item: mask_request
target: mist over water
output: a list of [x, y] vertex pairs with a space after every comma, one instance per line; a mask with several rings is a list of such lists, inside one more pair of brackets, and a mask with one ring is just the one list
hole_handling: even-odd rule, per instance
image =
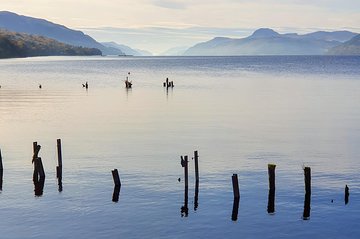
[[[107, 238], [112, 237], [137, 238], [237, 238], [241, 236], [248, 238], [294, 238], [313, 237], [330, 238], [358, 238], [360, 234], [358, 227], [360, 194], [359, 172], [360, 166], [360, 78], [359, 57], [266, 56], [262, 57], [48, 57], [0, 60], [0, 147], [4, 164], [3, 189], [0, 194], [0, 210], [3, 216], [0, 226], [4, 238]], [[32, 181], [32, 141], [37, 141], [42, 147], [39, 154], [44, 164], [46, 179], [42, 197], [35, 197]], [[267, 215], [268, 184], [267, 163], [276, 163], [275, 215]], [[303, 166], [311, 166], [312, 186], [310, 220], [302, 221], [305, 196]], [[183, 169], [180, 164], [180, 155], [189, 155], [189, 196], [187, 217], [181, 217], [181, 208], [184, 203], [184, 184]], [[55, 169], [57, 164], [56, 138], [61, 138], [63, 145], [63, 191], [58, 193]], [[234, 172], [239, 175], [240, 197], [237, 220], [232, 222], [233, 198], [231, 177]], [[194, 209], [195, 184], [193, 150], [199, 150], [200, 181], [197, 210]], [[112, 201], [114, 189], [111, 172], [116, 167], [119, 171], [122, 184], [117, 204]], [[167, 76], [176, 86], [168, 89], [161, 86]], [[133, 89], [125, 89], [124, 81], [129, 71]], [[345, 206], [344, 190], [346, 183], [350, 189], [349, 203]], [[90, 85], [88, 91], [81, 86], [86, 82]]]

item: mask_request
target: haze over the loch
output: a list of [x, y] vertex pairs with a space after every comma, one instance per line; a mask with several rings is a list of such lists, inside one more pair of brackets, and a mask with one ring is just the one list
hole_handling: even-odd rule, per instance
[[354, 32], [360, 32], [360, 16], [359, 12], [360, 6], [360, 0], [305, 0], [301, 1], [297, 0], [239, 0], [209, 0], [189, 1], [153, 0], [89, 1], [81, 0], [77, 1], [61, 0], [4, 0], [1, 5], [3, 10], [13, 11], [19, 14], [42, 18], [83, 31], [101, 42], [113, 41], [140, 49], [145, 49], [157, 54], [161, 53], [173, 47], [186, 46], [190, 47], [197, 43], [207, 41], [215, 37], [225, 37], [240, 38], [248, 36], [255, 30], [262, 27], [272, 28], [280, 33], [287, 33], [291, 32], [306, 33], [322, 30], [332, 31], [341, 30], [348, 30]]

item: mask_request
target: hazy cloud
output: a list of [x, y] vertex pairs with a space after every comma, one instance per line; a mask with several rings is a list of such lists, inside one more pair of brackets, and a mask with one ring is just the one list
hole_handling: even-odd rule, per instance
[[155, 0], [151, 1], [155, 6], [159, 6], [160, 7], [170, 9], [186, 9], [186, 4], [183, 2], [178, 1], [164, 0]]

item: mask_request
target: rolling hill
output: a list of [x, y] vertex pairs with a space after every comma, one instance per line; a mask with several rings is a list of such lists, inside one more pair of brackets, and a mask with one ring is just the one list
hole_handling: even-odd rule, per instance
[[25, 34], [26, 33], [18, 33], [0, 29], [0, 58], [26, 57], [39, 56], [45, 56], [62, 55], [66, 56], [81, 55], [101, 55], [101, 50], [94, 48], [90, 48], [78, 47], [67, 44], [62, 43], [52, 39], [43, 37], [41, 36]]

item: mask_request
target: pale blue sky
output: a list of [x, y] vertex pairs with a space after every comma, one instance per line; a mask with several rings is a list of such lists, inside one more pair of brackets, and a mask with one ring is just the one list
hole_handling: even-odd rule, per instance
[[42, 18], [77, 29], [83, 30], [98, 40], [103, 41], [110, 41], [110, 40], [159, 53], [171, 47], [186, 45], [191, 45], [200, 41], [208, 40], [215, 36], [244, 37], [254, 30], [261, 27], [269, 27], [281, 32], [308, 32], [319, 29], [326, 30], [336, 30], [345, 29], [360, 32], [360, 0], [213, 0], [116, 0], [105, 0], [99, 1], [81, 0], [1, 0], [2, 10], [12, 11], [19, 14]]

